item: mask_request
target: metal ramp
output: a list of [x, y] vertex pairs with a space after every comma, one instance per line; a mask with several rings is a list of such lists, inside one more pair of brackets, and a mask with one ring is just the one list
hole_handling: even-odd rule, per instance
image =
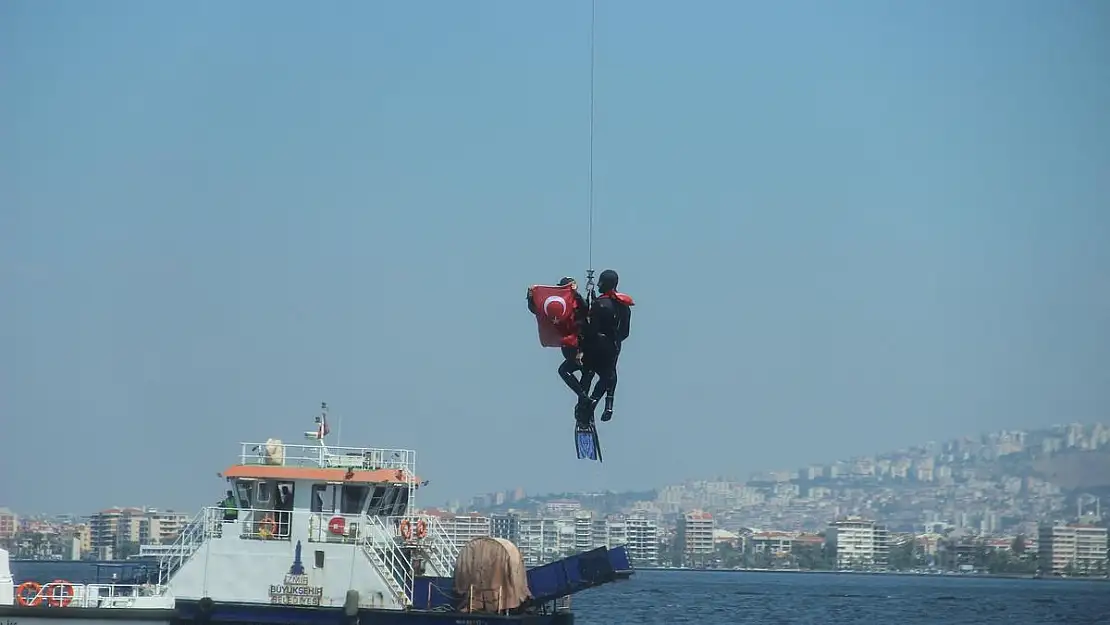
[[533, 596], [531, 605], [541, 605], [569, 595], [629, 577], [632, 573], [625, 548], [621, 546], [610, 549], [602, 547], [528, 570], [529, 588]]
[[[540, 606], [585, 590], [630, 577], [633, 572], [624, 546], [610, 548], [602, 547], [527, 570], [528, 585], [533, 597], [525, 607]], [[441, 609], [452, 606], [456, 600], [453, 594], [453, 579], [445, 577], [417, 577], [414, 582], [413, 607], [417, 609]]]

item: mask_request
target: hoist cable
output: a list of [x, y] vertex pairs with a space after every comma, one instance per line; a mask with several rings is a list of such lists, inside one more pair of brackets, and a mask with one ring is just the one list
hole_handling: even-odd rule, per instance
[[595, 38], [596, 0], [591, 0], [590, 8], [589, 61], [590, 65], [589, 80], [589, 152], [588, 185], [588, 266], [587, 274], [588, 284], [588, 291], [592, 291], [593, 283], [593, 254], [594, 200], [594, 153], [595, 131]]

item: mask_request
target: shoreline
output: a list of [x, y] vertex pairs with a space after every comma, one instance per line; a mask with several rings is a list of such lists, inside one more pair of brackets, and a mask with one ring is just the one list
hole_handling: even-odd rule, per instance
[[797, 569], [774, 569], [752, 568], [731, 569], [705, 568], [647, 567], [634, 567], [634, 571], [685, 572], [710, 573], [775, 573], [798, 574], [853, 575], [953, 578], [973, 578], [1019, 580], [1057, 581], [1108, 582], [1110, 579], [1103, 577], [1053, 577], [1038, 577], [1032, 574], [1020, 573], [972, 573], [950, 572], [878, 571], [868, 571]]

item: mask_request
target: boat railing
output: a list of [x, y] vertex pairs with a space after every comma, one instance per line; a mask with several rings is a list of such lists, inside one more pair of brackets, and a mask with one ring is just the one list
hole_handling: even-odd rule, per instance
[[269, 509], [227, 508], [220, 506], [208, 506], [201, 511], [202, 522], [198, 523], [193, 535], [200, 535], [200, 544], [206, 538], [221, 538], [228, 532], [237, 533], [240, 538], [256, 540], [289, 540], [291, 536], [291, 522], [294, 511], [282, 511]]
[[238, 519], [229, 519], [223, 508], [215, 508], [223, 519], [223, 524], [237, 523], [239, 527], [239, 537], [243, 539], [260, 540], [283, 540], [287, 541], [291, 539], [291, 531], [293, 511], [279, 511], [263, 509], [237, 509]]
[[204, 542], [210, 534], [210, 508], [203, 508], [194, 518], [185, 525], [166, 553], [159, 557], [159, 583], [165, 583]]
[[21, 601], [30, 606], [100, 608], [124, 608], [133, 607], [140, 598], [161, 596], [165, 590], [165, 586], [158, 584], [130, 585], [126, 584], [71, 584], [67, 582], [53, 582], [43, 586], [33, 594], [21, 595]]
[[239, 462], [243, 465], [258, 465], [321, 468], [338, 468], [373, 471], [384, 469], [404, 470], [411, 475], [415, 472], [415, 450], [360, 447], [340, 447], [320, 445], [288, 444], [275, 441], [262, 443], [242, 442]]
[[362, 543], [364, 551], [381, 574], [398, 604], [405, 607], [411, 606], [415, 575], [411, 560], [407, 557], [398, 544], [395, 533], [396, 529], [380, 516], [365, 517], [367, 522]]

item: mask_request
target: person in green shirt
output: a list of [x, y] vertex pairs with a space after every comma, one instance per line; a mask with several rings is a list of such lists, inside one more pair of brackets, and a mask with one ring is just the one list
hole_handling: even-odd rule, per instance
[[220, 507], [224, 509], [224, 521], [233, 521], [238, 520], [238, 508], [232, 491], [228, 489], [226, 498], [220, 503]]

